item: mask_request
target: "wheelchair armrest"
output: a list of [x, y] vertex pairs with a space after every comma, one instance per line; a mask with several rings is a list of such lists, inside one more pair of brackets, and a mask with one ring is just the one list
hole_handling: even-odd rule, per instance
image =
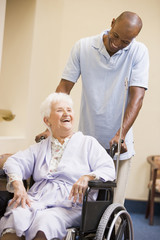
[[116, 182], [114, 181], [110, 181], [104, 182], [100, 180], [92, 180], [88, 182], [88, 186], [91, 188], [95, 188], [98, 189], [112, 187], [116, 187]]
[[[84, 195], [83, 200], [82, 217], [80, 230], [82, 234], [86, 232], [96, 232], [97, 227], [100, 220], [104, 212], [109, 205], [113, 203], [113, 188], [117, 186], [115, 181], [110, 181], [104, 182], [100, 180], [92, 180], [88, 182], [88, 187]], [[92, 190], [96, 190], [97, 196], [97, 198], [95, 199], [90, 198], [89, 195]], [[80, 238], [83, 239], [85, 238]]]

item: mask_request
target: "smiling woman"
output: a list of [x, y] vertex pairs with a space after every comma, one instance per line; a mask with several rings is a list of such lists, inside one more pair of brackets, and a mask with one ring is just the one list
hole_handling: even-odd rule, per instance
[[[42, 141], [29, 147], [24, 151], [20, 151], [8, 158], [3, 169], [10, 179], [6, 187], [9, 191], [14, 193], [14, 197], [9, 203], [6, 214], [0, 219], [0, 234], [2, 234], [1, 240], [12, 239], [23, 239], [24, 235], [26, 240], [37, 239], [45, 240], [57, 237], [63, 239], [66, 234], [66, 229], [74, 225], [80, 226], [82, 203], [83, 196], [88, 186], [88, 181], [99, 178], [103, 181], [114, 180], [115, 176], [115, 171], [113, 161], [106, 151], [98, 142], [94, 137], [86, 136], [81, 132], [73, 133], [73, 125], [74, 119], [72, 98], [68, 95], [63, 93], [53, 93], [48, 96], [41, 106], [42, 117], [50, 132], [50, 136]], [[27, 193], [23, 185], [22, 179], [27, 179], [32, 175], [35, 183]], [[96, 199], [95, 193], [91, 193], [90, 200]], [[23, 217], [24, 221], [20, 221]]]
[[[43, 119], [51, 133], [54, 138], [57, 138], [60, 143], [63, 144], [65, 138], [67, 137], [71, 137], [73, 134], [73, 125], [74, 117], [73, 108], [73, 104], [71, 98], [66, 94], [61, 93], [57, 94], [58, 93], [54, 93], [50, 95], [49, 96], [42, 105], [42, 108], [47, 105], [51, 100], [52, 104], [50, 107], [51, 110], [49, 115], [44, 117]], [[56, 98], [54, 97], [57, 96]]]

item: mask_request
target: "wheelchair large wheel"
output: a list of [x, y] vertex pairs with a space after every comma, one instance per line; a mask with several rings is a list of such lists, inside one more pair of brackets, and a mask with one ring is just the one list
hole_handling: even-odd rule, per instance
[[96, 240], [133, 240], [133, 229], [132, 222], [130, 216], [124, 207], [124, 206], [121, 205], [117, 203], [113, 203], [106, 209], [102, 216], [96, 232]]

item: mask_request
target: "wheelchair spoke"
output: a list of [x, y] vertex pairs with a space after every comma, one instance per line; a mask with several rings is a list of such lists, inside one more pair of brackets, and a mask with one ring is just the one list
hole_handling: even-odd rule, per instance
[[[116, 235], [115, 239], [118, 240], [122, 240], [123, 238], [122, 239], [124, 232], [125, 234], [125, 231], [127, 226], [127, 222], [125, 219], [124, 221], [122, 220], [118, 229]], [[127, 240], [126, 237], [125, 239]]]

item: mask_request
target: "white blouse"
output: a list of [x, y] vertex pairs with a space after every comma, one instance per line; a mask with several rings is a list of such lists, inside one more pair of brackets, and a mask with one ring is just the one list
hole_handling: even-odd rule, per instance
[[51, 157], [52, 155], [49, 168], [49, 174], [53, 172], [57, 171], [58, 164], [59, 164], [62, 157], [64, 151], [68, 142], [69, 142], [69, 138], [65, 138], [64, 143], [62, 144], [58, 141], [59, 140], [54, 138], [54, 137], [52, 137], [51, 142]]

